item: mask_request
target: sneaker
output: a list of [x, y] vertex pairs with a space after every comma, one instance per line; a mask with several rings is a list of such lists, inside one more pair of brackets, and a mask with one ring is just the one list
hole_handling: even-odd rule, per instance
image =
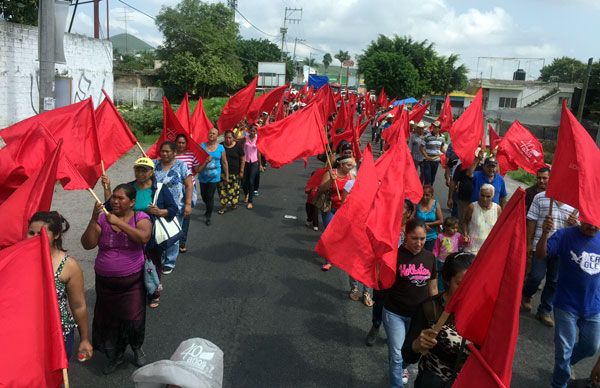
[[521, 307], [524, 311], [529, 312], [533, 311], [532, 310], [532, 297], [523, 295], [522, 298], [521, 303]]
[[164, 265], [162, 272], [163, 275], [167, 275], [172, 273], [174, 269], [173, 267], [165, 266]]
[[364, 292], [366, 293], [363, 293], [363, 304], [368, 307], [372, 307], [374, 304], [374, 302], [371, 296], [368, 292]]
[[368, 333], [365, 341], [367, 346], [373, 346], [375, 343], [378, 336], [379, 328], [374, 326], [372, 326]]
[[313, 230], [315, 231], [319, 231], [319, 228], [317, 226], [313, 226]]
[[142, 348], [133, 348], [134, 358], [134, 362], [136, 366], [140, 367], [145, 366], [147, 362], [145, 353]]
[[546, 326], [550, 327], [554, 327], [555, 323], [550, 314], [542, 313], [538, 312], [536, 315], [536, 320], [537, 318], [540, 322]]
[[349, 298], [354, 301], [358, 301], [360, 298], [360, 293], [358, 289], [356, 288], [352, 288], [349, 294]]
[[403, 384], [408, 384], [409, 378], [410, 377], [408, 369], [403, 369], [403, 373], [402, 378]]

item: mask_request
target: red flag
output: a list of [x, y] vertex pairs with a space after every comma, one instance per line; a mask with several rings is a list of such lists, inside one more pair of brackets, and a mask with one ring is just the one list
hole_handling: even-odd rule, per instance
[[[334, 136], [339, 133], [345, 132], [348, 127], [349, 127], [348, 123], [349, 119], [349, 113], [345, 102], [342, 99], [339, 109], [337, 110], [337, 114], [333, 123], [330, 129], [330, 137], [333, 139]], [[335, 144], [334, 147], [335, 149]]]
[[415, 203], [419, 201], [424, 193], [404, 136], [404, 131], [399, 130], [397, 142], [386, 152], [390, 161], [387, 169], [383, 175], [369, 215], [366, 221], [366, 231], [369, 236], [373, 251], [376, 257], [380, 258], [381, 262], [380, 274], [382, 287], [389, 288], [395, 282], [397, 248], [401, 230], [404, 207], [404, 199], [408, 198]]
[[275, 121], [279, 121], [285, 118], [285, 109], [284, 96], [281, 96], [281, 97], [278, 103], [276, 112], [275, 117]]
[[352, 138], [351, 140], [354, 157], [357, 161], [361, 160], [362, 158], [362, 153], [360, 147], [360, 138], [359, 129], [357, 126], [353, 126], [352, 129]]
[[189, 132], [191, 132], [190, 117], [190, 111], [188, 93], [186, 92], [182, 101], [175, 114], [178, 119], [184, 128]]
[[136, 144], [137, 140], [122, 117], [117, 110], [112, 101], [106, 92], [102, 90], [104, 94], [105, 98], [95, 111], [99, 145], [104, 163], [105, 169], [108, 170], [122, 155], [126, 153]]
[[324, 123], [325, 121], [326, 123], [329, 117], [336, 109], [336, 103], [333, 92], [328, 83], [322, 87], [318, 89], [313, 100], [314, 101], [318, 101], [321, 106], [321, 111]]
[[190, 122], [190, 134], [192, 139], [197, 143], [202, 143], [208, 141], [208, 133], [210, 129], [214, 127], [209, 119], [206, 114], [203, 105], [203, 101], [201, 97], [200, 97], [195, 108], [192, 116]]
[[240, 90], [227, 101], [217, 122], [217, 127], [221, 133], [231, 129], [241, 121], [246, 115], [251, 105], [255, 95], [258, 76], [256, 76], [247, 86]]
[[63, 383], [62, 370], [68, 368], [53, 272], [49, 244], [45, 228], [41, 228], [41, 235], [18, 243], [6, 249], [0, 251], [0, 282], [2, 289], [0, 296], [0, 305], [2, 309], [0, 316], [0, 341], [2, 348], [0, 355], [0, 382], [5, 387], [58, 387]]
[[363, 134], [369, 124], [370, 120], [368, 119], [361, 123], [362, 120], [359, 117], [358, 124], [359, 124], [358, 135], [359, 139]]
[[493, 150], [498, 144], [500, 142], [501, 138], [498, 134], [494, 129], [491, 124], [488, 123], [489, 144], [491, 150], [492, 149]]
[[258, 148], [273, 167], [277, 168], [301, 158], [320, 154], [325, 152], [324, 125], [321, 116], [319, 104], [313, 103], [305, 108], [281, 120], [262, 127], [260, 129], [258, 140]]
[[247, 114], [248, 123], [251, 124], [256, 123], [261, 112], [266, 112], [270, 113], [281, 98], [285, 92], [289, 85], [286, 84], [261, 95], [261, 96], [255, 98], [250, 107]]
[[385, 91], [384, 87], [383, 86], [377, 98], [376, 104], [380, 107], [382, 107], [386, 108], [389, 106], [387, 97]]
[[520, 303], [526, 263], [526, 231], [525, 192], [519, 188], [513, 195], [479, 251], [475, 260], [444, 310], [449, 313], [453, 313], [457, 330], [462, 336], [480, 347], [479, 354], [468, 358], [455, 383], [459, 387], [482, 387], [503, 386], [497, 384], [498, 380], [506, 387], [510, 387], [513, 359], [518, 335]]
[[563, 100], [561, 120], [556, 149], [546, 195], [551, 198], [568, 204], [579, 210], [580, 221], [600, 227], [600, 198], [597, 193], [600, 183], [600, 175], [597, 170], [600, 165], [600, 151], [591, 137], [585, 129], [572, 114]]
[[480, 144], [484, 142], [484, 129], [483, 110], [482, 89], [479, 89], [475, 98], [465, 111], [453, 124], [449, 131], [452, 142], [453, 149], [461, 161], [463, 166], [471, 166], [475, 158], [475, 153]]
[[501, 176], [509, 171], [516, 170], [520, 167], [532, 174], [536, 174], [538, 169], [548, 166], [544, 163], [544, 152], [541, 144], [517, 119], [511, 126], [503, 138], [498, 144], [497, 158], [498, 158]]
[[449, 131], [453, 124], [453, 114], [451, 105], [450, 101], [450, 97], [451, 96], [447, 95], [442, 110], [438, 118], [440, 122], [441, 128], [440, 133], [449, 132]]
[[353, 278], [369, 287], [378, 288], [376, 262], [366, 231], [366, 222], [379, 185], [374, 163], [370, 143], [364, 150], [363, 161], [358, 171], [356, 181], [344, 203], [323, 233], [317, 244], [315, 250], [318, 254], [346, 272]]
[[198, 143], [193, 140], [188, 132], [183, 127], [175, 115], [166, 97], [163, 97], [163, 130], [159, 138], [150, 148], [147, 152], [148, 157], [153, 158], [158, 158], [160, 153], [159, 147], [163, 142], [168, 141], [175, 142], [177, 136], [181, 134], [185, 136], [186, 138], [188, 150], [193, 153], [200, 164], [204, 162], [209, 155], [202, 149]]
[[37, 126], [40, 122], [57, 140], [64, 139], [63, 149], [87, 183], [87, 187], [94, 187], [101, 174], [101, 152], [99, 147], [97, 130], [93, 105], [91, 97], [83, 101], [39, 114], [15, 124], [1, 131], [0, 136], [22, 135], [31, 128]]
[[308, 180], [305, 186], [305, 192], [317, 188], [320, 184], [324, 174], [327, 172], [327, 168], [321, 168], [316, 170]]
[[60, 140], [54, 151], [48, 156], [44, 163], [43, 168], [39, 169], [32, 175], [0, 205], [0, 214], [2, 214], [5, 220], [11, 220], [11, 222], [0, 223], [0, 249], [3, 249], [16, 243], [22, 240], [26, 235], [29, 220], [33, 214], [39, 211], [49, 211], [51, 207], [59, 162], [61, 158], [62, 140]]
[[419, 123], [423, 118], [430, 104], [429, 102], [414, 108], [413, 109], [409, 114], [409, 122], [411, 119], [415, 123]]

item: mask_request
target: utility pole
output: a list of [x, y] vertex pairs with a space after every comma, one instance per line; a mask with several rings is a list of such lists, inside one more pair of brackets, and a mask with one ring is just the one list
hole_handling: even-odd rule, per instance
[[[285, 37], [288, 30], [287, 26], [287, 22], [294, 23], [299, 23], [302, 18], [302, 8], [293, 8], [285, 7], [284, 16], [284, 20], [283, 27], [280, 28], [280, 32], [282, 36], [281, 45], [281, 62], [285, 62], [285, 54], [284, 49]], [[296, 15], [299, 11], [299, 16]]]
[[40, 0], [39, 4], [38, 19], [38, 47], [39, 69], [39, 113], [54, 109], [55, 105], [54, 91], [55, 87], [55, 0]]
[[582, 118], [583, 111], [585, 103], [587, 91], [593, 63], [593, 58], [589, 58], [588, 61], [588, 65], [586, 75], [584, 79], [583, 87], [577, 114], [577, 120], [581, 122]]
[[93, 1], [94, 5], [94, 38], [99, 40], [100, 36], [99, 29], [100, 25], [99, 16], [99, 0], [95, 0]]
[[237, 8], [237, 4], [238, 6], [237, 0], [227, 0], [227, 4], [228, 6], [232, 11], [232, 13], [234, 21], [235, 23], [235, 15]]

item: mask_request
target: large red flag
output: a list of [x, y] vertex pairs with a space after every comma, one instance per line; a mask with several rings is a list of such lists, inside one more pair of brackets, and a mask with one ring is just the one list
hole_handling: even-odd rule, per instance
[[423, 118], [430, 104], [429, 102], [414, 108], [413, 109], [409, 114], [409, 121], [411, 120], [415, 122], [416, 123], [420, 122]]
[[182, 101], [175, 114], [178, 119], [184, 128], [189, 132], [191, 132], [191, 126], [190, 113], [189, 100], [188, 93], [186, 92]]
[[247, 86], [240, 90], [227, 101], [217, 122], [217, 128], [219, 129], [219, 133], [223, 133], [227, 130], [231, 129], [241, 121], [246, 115], [255, 95], [258, 76], [256, 76]]
[[0, 251], [0, 308], [1, 312], [0, 317], [0, 342], [2, 346], [0, 353], [0, 385], [8, 387], [58, 387], [63, 383], [62, 370], [68, 367], [64, 343], [51, 259], [49, 243], [45, 229], [41, 228], [41, 235], [18, 243], [6, 249]]
[[389, 106], [388, 101], [384, 87], [383, 86], [377, 98], [376, 103], [379, 107], [383, 107], [386, 108]]
[[136, 144], [137, 140], [122, 117], [117, 110], [107, 93], [103, 90], [105, 98], [95, 111], [99, 145], [104, 163], [105, 169], [110, 168], [122, 155], [126, 153]]
[[407, 146], [404, 131], [399, 130], [397, 140], [386, 153], [389, 160], [386, 171], [384, 172], [369, 215], [366, 221], [366, 231], [376, 257], [381, 261], [380, 274], [381, 286], [388, 289], [395, 281], [396, 265], [396, 258], [404, 209], [404, 198], [410, 199], [414, 203], [419, 201], [423, 194], [422, 186]]
[[488, 123], [488, 124], [489, 145], [492, 150], [497, 146], [501, 139], [501, 138], [498, 134], [494, 129], [491, 124]]
[[50, 211], [57, 174], [58, 165], [61, 158], [62, 140], [60, 140], [58, 145], [52, 153], [48, 155], [44, 163], [43, 168], [39, 169], [32, 175], [0, 205], [0, 213], [5, 220], [11, 220], [7, 222], [0, 223], [0, 249], [6, 248], [20, 241], [25, 237], [28, 226], [28, 222], [32, 215], [38, 211]]
[[440, 122], [441, 128], [441, 133], [448, 132], [453, 124], [453, 114], [451, 105], [450, 100], [450, 96], [448, 95], [445, 100], [442, 110], [438, 118]]
[[190, 134], [192, 139], [197, 143], [202, 143], [208, 141], [208, 133], [210, 129], [214, 127], [205, 112], [203, 105], [203, 101], [201, 97], [200, 97], [195, 108], [192, 116], [190, 122]]
[[367, 219], [379, 185], [370, 145], [367, 145], [364, 151], [363, 161], [358, 171], [356, 182], [341, 208], [337, 212], [319, 240], [315, 249], [318, 254], [346, 272], [353, 278], [369, 287], [378, 288], [378, 279], [376, 267], [376, 261], [365, 228]]
[[562, 114], [556, 149], [553, 161], [551, 174], [546, 193], [548, 197], [568, 204], [579, 210], [581, 221], [600, 227], [600, 197], [597, 192], [600, 185], [600, 174], [598, 174], [598, 166], [600, 166], [600, 151], [594, 141], [585, 129], [572, 114], [563, 100]]
[[189, 134], [176, 117], [166, 97], [163, 97], [163, 130], [159, 138], [150, 148], [147, 152], [148, 157], [153, 158], [158, 158], [160, 153], [159, 147], [163, 142], [168, 141], [175, 142], [177, 136], [181, 134], [186, 137], [188, 150], [193, 153], [200, 164], [204, 162], [209, 155], [202, 149], [198, 143], [193, 140]]
[[463, 166], [470, 166], [474, 163], [476, 149], [479, 147], [480, 143], [485, 143], [484, 136], [483, 104], [482, 95], [482, 89], [479, 89], [475, 98], [460, 117], [455, 121], [449, 131], [452, 143], [453, 149], [461, 161]]
[[89, 187], [94, 187], [101, 174], [101, 153], [98, 141], [98, 137], [93, 104], [92, 100], [89, 98], [83, 101], [42, 113], [17, 123], [12, 126], [0, 131], [0, 136], [21, 136], [31, 128], [40, 123], [49, 131], [56, 140], [64, 139], [63, 150], [86, 181]]
[[526, 231], [525, 192], [519, 188], [513, 195], [479, 251], [475, 260], [444, 310], [449, 313], [453, 313], [457, 330], [463, 337], [481, 348], [470, 347], [471, 351], [478, 353], [468, 358], [457, 379], [454, 386], [461, 387], [479, 387], [510, 386], [513, 360], [518, 335], [520, 303], [526, 264]]
[[247, 114], [248, 123], [251, 124], [256, 123], [261, 112], [266, 112], [270, 114], [273, 109], [277, 103], [281, 98], [285, 92], [289, 85], [286, 84], [261, 95], [261, 96], [255, 98], [250, 107]]
[[337, 110], [337, 114], [333, 123], [330, 129], [330, 136], [333, 140], [334, 135], [340, 133], [345, 132], [349, 125], [349, 120], [350, 120], [348, 111], [347, 106], [344, 100], [342, 100], [339, 109]]
[[258, 139], [258, 148], [273, 167], [278, 168], [299, 159], [323, 153], [325, 152], [324, 126], [318, 103], [312, 103], [305, 108], [283, 119], [260, 128]]
[[[12, 126], [0, 131], [0, 136], [5, 145], [0, 151], [0, 195], [0, 203], [4, 202], [21, 184], [43, 167], [47, 156], [53, 153], [58, 144], [43, 124], [33, 120], [29, 120], [26, 125]], [[90, 187], [69, 159], [65, 150], [61, 156], [57, 176], [65, 190], [75, 190], [86, 189]]]
[[508, 171], [516, 170], [520, 167], [532, 174], [536, 174], [538, 169], [548, 166], [544, 163], [544, 152], [541, 144], [536, 137], [535, 137], [516, 119], [498, 145], [497, 157], [499, 162], [500, 172], [503, 176]]
[[322, 116], [324, 122], [328, 122], [327, 121], [329, 117], [336, 109], [336, 103], [333, 92], [329, 84], [327, 84], [317, 90], [315, 94], [313, 101], [317, 101], [320, 103]]

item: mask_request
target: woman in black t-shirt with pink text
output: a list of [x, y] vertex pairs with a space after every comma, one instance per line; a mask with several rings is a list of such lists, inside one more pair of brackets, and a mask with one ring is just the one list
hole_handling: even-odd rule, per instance
[[435, 268], [435, 256], [424, 248], [426, 237], [426, 227], [422, 220], [412, 219], [406, 223], [404, 244], [398, 249], [396, 279], [393, 285], [386, 292], [383, 314], [383, 323], [388, 339], [388, 349], [390, 367], [389, 374], [391, 387], [404, 387], [408, 379], [408, 374], [402, 359], [402, 348], [410, 322], [412, 316], [423, 301], [429, 297], [437, 294], [437, 274]]

